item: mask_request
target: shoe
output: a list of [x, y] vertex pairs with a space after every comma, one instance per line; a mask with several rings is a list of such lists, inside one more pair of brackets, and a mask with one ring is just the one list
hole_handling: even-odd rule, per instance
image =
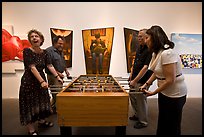
[[37, 131], [36, 130], [32, 132], [28, 132], [28, 135], [39, 135]]
[[128, 118], [131, 120], [138, 121], [138, 116], [137, 118], [134, 114], [133, 116]]
[[134, 128], [139, 129], [147, 127], [147, 124], [142, 123], [138, 121], [138, 122], [135, 123]]
[[38, 126], [41, 127], [45, 128], [52, 127], [55, 125], [51, 122], [45, 121], [42, 123], [38, 122]]

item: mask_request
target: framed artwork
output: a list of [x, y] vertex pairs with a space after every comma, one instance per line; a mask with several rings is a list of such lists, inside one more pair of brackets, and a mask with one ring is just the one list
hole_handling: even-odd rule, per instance
[[84, 49], [84, 53], [86, 68], [86, 74], [109, 74], [110, 61], [111, 57], [112, 47], [113, 42], [114, 28], [112, 27], [110, 28], [104, 28], [92, 29], [82, 30], [83, 44]]
[[139, 47], [138, 39], [138, 35], [139, 31], [137, 30], [130, 29], [128, 28], [124, 28], [125, 45], [126, 53], [127, 68], [127, 72], [129, 73], [131, 72], [131, 68], [134, 62], [135, 57], [136, 53], [136, 49], [138, 45]]
[[59, 36], [59, 35], [64, 37], [65, 39], [65, 44], [63, 48], [64, 57], [66, 62], [66, 64], [68, 68], [71, 67], [72, 67], [72, 45], [73, 35], [73, 31], [71, 30], [67, 30], [54, 28], [50, 28], [52, 43], [53, 45], [53, 39], [55, 36]]
[[181, 58], [182, 64], [182, 68], [202, 68], [202, 34], [192, 34], [176, 33], [172, 33], [171, 35], [171, 39], [174, 43], [175, 45], [175, 49], [179, 54]]

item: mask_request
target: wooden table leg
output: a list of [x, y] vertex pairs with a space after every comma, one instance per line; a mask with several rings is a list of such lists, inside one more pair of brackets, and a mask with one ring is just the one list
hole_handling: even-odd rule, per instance
[[115, 133], [115, 135], [126, 135], [126, 126], [116, 126]]
[[69, 135], [72, 135], [72, 127], [66, 126], [60, 126], [60, 134], [63, 135], [67, 135], [65, 136]]

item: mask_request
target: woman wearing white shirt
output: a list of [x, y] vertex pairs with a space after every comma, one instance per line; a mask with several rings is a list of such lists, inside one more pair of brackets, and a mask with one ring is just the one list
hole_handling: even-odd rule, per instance
[[[148, 96], [154, 95], [158, 93], [158, 104], [159, 112], [157, 130], [157, 135], [181, 135], [181, 127], [182, 113], [183, 107], [186, 101], [187, 89], [186, 85], [184, 81], [184, 77], [182, 74], [181, 64], [181, 60], [178, 54], [173, 50], [175, 44], [169, 40], [167, 36], [163, 30], [160, 26], [153, 26], [147, 30], [147, 36], [146, 43], [149, 50], [153, 52], [152, 57], [150, 64], [150, 68], [154, 73], [142, 87], [140, 87], [144, 93]], [[151, 84], [156, 78], [158, 87], [153, 91], [149, 91], [145, 90], [145, 87]]]

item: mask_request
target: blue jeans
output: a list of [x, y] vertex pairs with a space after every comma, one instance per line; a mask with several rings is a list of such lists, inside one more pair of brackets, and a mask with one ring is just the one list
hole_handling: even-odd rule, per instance
[[98, 71], [101, 75], [103, 73], [102, 69], [103, 61], [104, 56], [103, 53], [95, 54], [97, 53], [92, 53], [92, 66], [93, 74], [96, 74], [97, 72], [97, 71], [96, 67], [97, 69], [96, 64], [96, 59], [100, 60], [98, 62], [98, 67], [99, 71]]

